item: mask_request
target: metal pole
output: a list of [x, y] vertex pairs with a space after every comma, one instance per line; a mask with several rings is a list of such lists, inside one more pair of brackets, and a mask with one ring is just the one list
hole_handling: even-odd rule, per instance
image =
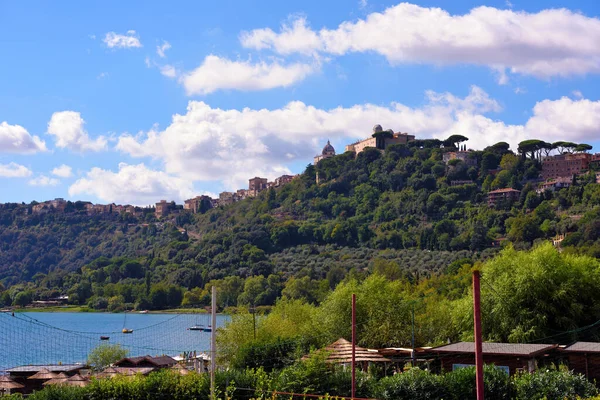
[[411, 355], [412, 361], [412, 366], [414, 367], [416, 363], [415, 346], [415, 308], [414, 303], [413, 301], [412, 308], [412, 339], [411, 343], [412, 349]]
[[216, 400], [215, 389], [215, 381], [216, 359], [216, 321], [216, 287], [212, 285], [211, 317], [212, 321], [211, 330], [211, 365], [210, 372], [211, 394], [211, 399]]
[[254, 340], [256, 340], [256, 309], [254, 305], [252, 306], [253, 322], [253, 326]]
[[473, 290], [474, 312], [474, 333], [475, 341], [476, 375], [476, 386], [477, 400], [484, 400], [484, 388], [482, 342], [481, 316], [480, 297], [480, 272], [476, 269], [473, 273]]
[[355, 397], [355, 366], [356, 368], [355, 362], [355, 358], [356, 336], [356, 295], [352, 293], [352, 353], [351, 380], [352, 378], [351, 387], [351, 398], [354, 399]]

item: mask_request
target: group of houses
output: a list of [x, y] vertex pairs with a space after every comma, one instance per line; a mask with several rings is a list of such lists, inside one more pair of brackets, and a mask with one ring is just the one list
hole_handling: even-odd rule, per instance
[[20, 393], [26, 395], [50, 385], [79, 386], [87, 386], [92, 378], [99, 379], [111, 378], [117, 376], [133, 376], [140, 375], [145, 376], [156, 370], [169, 368], [184, 376], [192, 371], [207, 372], [210, 358], [207, 354], [196, 354], [195, 352], [176, 357], [164, 356], [143, 356], [123, 358], [101, 371], [94, 372], [85, 364], [32, 365], [14, 367], [6, 370], [4, 375], [0, 375], [0, 394], [7, 394]]
[[[169, 368], [183, 375], [193, 372], [209, 372], [210, 357], [205, 354], [190, 353], [178, 357], [162, 356], [153, 357], [149, 356], [129, 357], [120, 360], [100, 372], [93, 372], [85, 364], [37, 365], [20, 366], [8, 369], [0, 378], [0, 391], [27, 394], [49, 385], [60, 385], [83, 386], [89, 384], [91, 378], [101, 379], [122, 376], [147, 375], [156, 370]], [[518, 344], [512, 343], [483, 343], [482, 350], [484, 363], [493, 365], [510, 375], [522, 372], [532, 372], [543, 367], [564, 365], [574, 372], [583, 375], [590, 380], [600, 380], [600, 343], [590, 342], [575, 342], [567, 345], [543, 343]], [[378, 349], [369, 349], [356, 346], [354, 359], [356, 367], [367, 371], [371, 365], [381, 365], [386, 373], [402, 373], [408, 364], [437, 373], [447, 372], [475, 365], [475, 344], [471, 342], [459, 342], [435, 347], [406, 348], [394, 347]], [[349, 367], [352, 363], [352, 344], [346, 340], [342, 338], [316, 352], [324, 352], [326, 363]], [[305, 355], [302, 359], [307, 359], [311, 355]]]
[[[547, 344], [483, 343], [482, 350], [484, 363], [494, 365], [508, 374], [513, 375], [519, 372], [532, 372], [542, 367], [565, 365], [574, 372], [583, 375], [590, 380], [600, 380], [600, 343], [592, 342], [575, 342], [567, 345]], [[402, 372], [405, 366], [409, 364], [437, 373], [448, 372], [458, 369], [475, 365], [475, 344], [471, 342], [459, 342], [435, 347], [367, 349], [355, 346], [355, 360], [356, 366], [366, 371], [371, 364], [378, 364], [383, 366], [385, 371]], [[316, 351], [325, 351], [328, 363], [350, 366], [352, 362], [352, 346], [350, 342], [342, 338], [323, 349]]]

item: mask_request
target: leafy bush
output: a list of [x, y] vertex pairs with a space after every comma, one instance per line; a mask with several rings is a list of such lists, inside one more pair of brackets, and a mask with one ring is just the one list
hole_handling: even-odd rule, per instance
[[542, 370], [532, 374], [524, 373], [517, 375], [514, 379], [515, 386], [518, 398], [525, 400], [574, 400], [580, 398], [588, 398], [598, 394], [598, 389], [582, 375], [573, 373], [570, 371]]

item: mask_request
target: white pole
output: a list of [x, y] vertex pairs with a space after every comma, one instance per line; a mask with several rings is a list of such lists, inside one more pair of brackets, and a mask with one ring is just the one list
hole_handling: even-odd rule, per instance
[[210, 371], [211, 385], [211, 399], [215, 400], [215, 381], [216, 359], [216, 303], [216, 287], [212, 285], [212, 299], [211, 316], [212, 320], [211, 331], [211, 367]]

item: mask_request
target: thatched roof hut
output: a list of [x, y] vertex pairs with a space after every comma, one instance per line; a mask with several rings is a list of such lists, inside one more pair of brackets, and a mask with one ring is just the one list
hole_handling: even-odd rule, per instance
[[177, 364], [170, 368], [173, 370], [174, 370], [181, 375], [187, 375], [191, 372], [189, 370], [180, 364]]
[[[327, 351], [329, 354], [325, 362], [339, 364], [352, 364], [352, 343], [342, 338], [341, 338], [319, 351]], [[376, 350], [372, 350], [356, 346], [355, 347], [355, 363], [380, 363], [390, 362], [390, 360], [384, 357]], [[302, 358], [305, 359], [307, 355]]]
[[0, 377], [0, 391], [6, 391], [16, 389], [21, 389], [25, 386], [21, 384], [14, 381], [8, 376], [3, 375], [1, 376]]
[[77, 374], [65, 380], [65, 384], [69, 386], [77, 386], [82, 387], [86, 386], [90, 383], [88, 379], [78, 374]]
[[27, 379], [36, 380], [47, 380], [54, 379], [58, 377], [58, 374], [50, 371], [50, 370], [46, 368], [43, 368], [33, 375], [28, 377]]
[[65, 384], [65, 383], [69, 377], [68, 375], [63, 372], [62, 372], [58, 374], [56, 378], [51, 379], [43, 383], [44, 386], [51, 385], [56, 385]]

